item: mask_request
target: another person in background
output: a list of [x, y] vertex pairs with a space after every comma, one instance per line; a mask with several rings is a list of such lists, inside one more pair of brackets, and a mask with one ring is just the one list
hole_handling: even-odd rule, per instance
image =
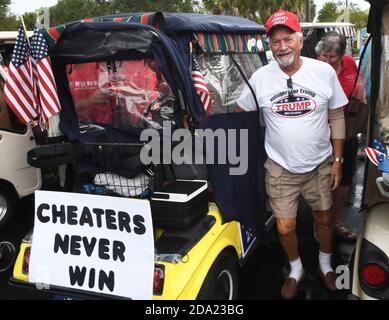
[[[350, 55], [345, 55], [346, 43], [346, 39], [341, 35], [333, 30], [324, 35], [322, 39], [318, 43], [315, 49], [318, 56], [318, 60], [325, 62], [331, 65], [336, 72], [337, 76], [345, 94], [348, 98], [352, 94], [357, 76], [357, 66], [355, 60]], [[358, 147], [357, 137], [353, 137], [344, 142], [344, 161], [342, 166], [343, 176], [339, 187], [333, 191], [333, 209], [335, 216], [335, 235], [339, 236], [344, 239], [350, 241], [355, 241], [357, 237], [356, 233], [342, 222], [342, 212], [346, 205], [348, 195], [352, 181], [355, 165], [356, 154]], [[346, 111], [348, 105], [344, 105], [343, 110]]]
[[[266, 127], [265, 140], [265, 148], [269, 159], [265, 162], [266, 173], [265, 182], [269, 201], [273, 214], [277, 220], [277, 228], [281, 244], [288, 258], [291, 271], [281, 290], [281, 296], [286, 299], [292, 299], [297, 293], [305, 272], [298, 251], [298, 241], [296, 233], [296, 222], [299, 196], [302, 195], [311, 208], [315, 220], [319, 242], [319, 260], [318, 273], [329, 290], [336, 291], [336, 275], [331, 265], [332, 249], [332, 198], [331, 191], [337, 188], [342, 175], [343, 147], [345, 132], [344, 117], [342, 106], [348, 102], [334, 70], [326, 64], [311, 58], [301, 57], [303, 38], [298, 18], [295, 14], [280, 9], [267, 20], [265, 27], [271, 50], [276, 61], [272, 62], [256, 71], [248, 81], [254, 92], [255, 98], [247, 85], [237, 101], [238, 107], [237, 111], [247, 111], [256, 110], [256, 98], [263, 114]], [[329, 122], [332, 126], [331, 132]]]
[[[368, 45], [367, 42], [368, 40], [370, 35], [366, 33], [363, 37], [363, 45], [361, 46], [360, 53], [360, 62], [361, 66], [360, 68], [360, 72], [364, 77], [363, 81], [367, 103], [370, 103], [371, 88], [371, 41], [369, 41]], [[367, 45], [363, 58], [362, 53], [367, 43]]]

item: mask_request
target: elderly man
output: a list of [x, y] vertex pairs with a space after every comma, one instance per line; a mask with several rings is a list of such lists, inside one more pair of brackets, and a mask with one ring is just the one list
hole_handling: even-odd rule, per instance
[[270, 45], [275, 61], [256, 71], [249, 81], [255, 95], [246, 87], [237, 102], [239, 111], [256, 110], [256, 99], [263, 114], [266, 127], [265, 148], [269, 159], [265, 162], [266, 174], [266, 190], [272, 211], [277, 220], [277, 225], [280, 241], [289, 261], [291, 271], [281, 290], [282, 298], [291, 299], [297, 294], [299, 285], [305, 273], [298, 252], [298, 243], [295, 230], [299, 195], [301, 194], [312, 209], [320, 246], [318, 272], [327, 288], [335, 292], [336, 275], [331, 265], [332, 239], [332, 223], [333, 219], [331, 211], [332, 202], [331, 193], [339, 184], [342, 175], [343, 149], [345, 133], [344, 117], [342, 108], [348, 101], [337, 78], [335, 71], [328, 64], [312, 59], [299, 56], [303, 45], [303, 38], [299, 21], [296, 15], [290, 12], [279, 10], [268, 19], [265, 26]]

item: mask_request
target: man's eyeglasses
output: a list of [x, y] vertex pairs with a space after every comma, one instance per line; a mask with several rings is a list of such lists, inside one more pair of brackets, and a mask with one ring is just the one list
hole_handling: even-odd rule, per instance
[[288, 78], [290, 79], [287, 79], [287, 86], [289, 90], [288, 93], [288, 100], [290, 101], [294, 101], [295, 98], [293, 92], [293, 85], [292, 78]]

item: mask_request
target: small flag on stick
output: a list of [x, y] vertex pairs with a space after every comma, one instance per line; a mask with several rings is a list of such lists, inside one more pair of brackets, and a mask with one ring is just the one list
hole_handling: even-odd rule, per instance
[[193, 53], [192, 58], [192, 71], [191, 73], [192, 79], [196, 92], [200, 99], [202, 104], [205, 111], [205, 112], [206, 117], [211, 108], [212, 104], [212, 99], [203, 75], [202, 74], [200, 70], [200, 68], [194, 55]]

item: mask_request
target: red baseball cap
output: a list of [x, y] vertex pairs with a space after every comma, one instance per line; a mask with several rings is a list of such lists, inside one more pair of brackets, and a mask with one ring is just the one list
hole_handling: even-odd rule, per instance
[[273, 27], [281, 25], [285, 26], [291, 29], [296, 32], [301, 32], [302, 30], [298, 18], [294, 13], [283, 10], [277, 10], [273, 15], [269, 17], [265, 24], [266, 33], [269, 34], [269, 33]]

